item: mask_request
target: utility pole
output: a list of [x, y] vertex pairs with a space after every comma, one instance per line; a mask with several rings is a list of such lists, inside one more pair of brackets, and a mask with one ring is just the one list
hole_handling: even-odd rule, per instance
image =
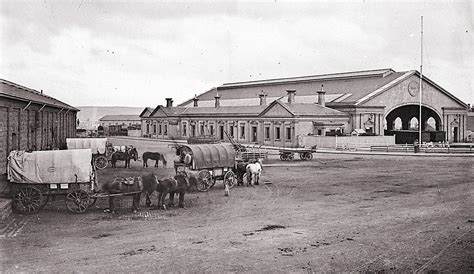
[[418, 123], [419, 131], [419, 140], [418, 142], [420, 146], [422, 143], [422, 90], [423, 70], [423, 16], [421, 16], [421, 49], [420, 72], [419, 92], [419, 125]]

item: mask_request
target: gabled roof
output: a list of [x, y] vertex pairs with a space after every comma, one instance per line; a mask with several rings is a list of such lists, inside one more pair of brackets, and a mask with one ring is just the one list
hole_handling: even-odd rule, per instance
[[[297, 103], [311, 103], [317, 101], [317, 93], [322, 87], [326, 94], [326, 105], [329, 107], [341, 105], [350, 105], [355, 106], [366, 102], [372, 98], [394, 86], [411, 76], [415, 75], [420, 76], [419, 72], [415, 70], [410, 71], [398, 72], [391, 69], [378, 69], [373, 70], [306, 76], [231, 83], [227, 83], [197, 96], [200, 106], [212, 106], [214, 103], [214, 97], [218, 91], [221, 98], [220, 101], [221, 106], [225, 106], [229, 105], [238, 106], [259, 105], [259, 100], [258, 96], [262, 91], [267, 94], [267, 103], [277, 100], [287, 95], [286, 90], [291, 89], [296, 90], [296, 94], [295, 99]], [[466, 104], [425, 76], [422, 76], [424, 80], [432, 85], [465, 108], [467, 108]], [[192, 100], [188, 100], [179, 106], [188, 106]]]
[[141, 117], [137, 115], [106, 115], [99, 119], [99, 121], [140, 121]]
[[[383, 86], [361, 98], [354, 104], [359, 105], [370, 100], [371, 99], [403, 81], [414, 75], [420, 78], [420, 73], [416, 70], [412, 70], [404, 73], [404, 74]], [[427, 77], [423, 74], [423, 80], [432, 85], [446, 95], [467, 109], [468, 105], [456, 97]]]
[[[144, 117], [148, 117], [150, 116], [154, 109], [150, 107], [146, 107], [140, 114], [139, 116], [140, 118]], [[148, 111], [149, 114], [145, 116], [145, 115]]]
[[275, 84], [311, 81], [331, 80], [344, 79], [358, 78], [369, 77], [383, 77], [394, 72], [390, 67], [386, 69], [381, 69], [361, 71], [326, 74], [318, 75], [306, 76], [283, 78], [272, 79], [266, 80], [248, 81], [244, 82], [226, 83], [219, 87], [218, 89], [235, 88], [237, 87], [271, 85]]
[[[321, 88], [321, 84], [326, 94], [326, 103], [328, 106], [335, 105], [347, 105], [354, 104], [363, 97], [395, 80], [405, 74], [405, 72], [396, 72], [391, 69], [379, 69], [373, 70], [352, 72], [285, 78], [224, 84], [215, 90], [214, 89], [198, 96], [200, 105], [209, 105], [214, 101], [214, 97], [217, 91], [221, 97], [221, 105], [226, 105], [228, 101], [235, 105], [258, 104], [258, 94], [264, 91], [267, 95], [267, 103], [287, 95], [286, 89], [296, 89], [296, 102], [312, 103], [317, 101], [317, 93]], [[186, 106], [193, 100], [189, 100], [181, 105]]]
[[186, 108], [180, 107], [165, 107], [161, 105], [158, 105], [151, 113], [148, 117], [152, 117], [160, 110], [164, 112], [166, 116], [176, 116], [182, 113], [185, 109]]
[[335, 116], [348, 117], [350, 116], [346, 113], [313, 103], [294, 103], [290, 104], [281, 102], [280, 100], [276, 100], [271, 103], [268, 107], [263, 110], [260, 115], [264, 115], [269, 111], [276, 105], [279, 105], [285, 109], [294, 116]]
[[25, 87], [15, 83], [2, 79], [0, 79], [0, 96], [23, 101], [30, 102], [57, 108], [61, 108], [73, 111], [78, 111], [80, 110], [67, 104], [54, 98], [44, 94], [43, 93], [33, 89]]

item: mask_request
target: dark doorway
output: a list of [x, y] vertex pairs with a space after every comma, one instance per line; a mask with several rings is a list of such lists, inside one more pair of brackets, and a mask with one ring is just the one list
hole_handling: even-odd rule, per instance
[[398, 144], [413, 143], [414, 141], [419, 139], [419, 127], [421, 127], [422, 134], [422, 138], [421, 142], [437, 142], [444, 141], [445, 135], [443, 131], [441, 131], [441, 119], [435, 111], [427, 107], [423, 106], [422, 107], [421, 115], [422, 113], [421, 121], [419, 121], [420, 114], [419, 109], [419, 105], [405, 105], [392, 110], [386, 117], [386, 122], [387, 128], [384, 133], [384, 135], [395, 135], [395, 142]]

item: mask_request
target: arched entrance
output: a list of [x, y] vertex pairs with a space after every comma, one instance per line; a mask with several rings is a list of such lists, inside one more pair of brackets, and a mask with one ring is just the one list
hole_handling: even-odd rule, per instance
[[422, 142], [436, 142], [445, 140], [445, 132], [441, 130], [442, 128], [441, 119], [435, 111], [425, 106], [422, 106], [422, 112], [421, 123], [419, 120], [419, 105], [405, 105], [396, 108], [389, 112], [385, 118], [387, 127], [384, 134], [387, 135], [395, 135], [395, 142], [398, 144], [402, 144], [407, 143], [412, 144], [414, 141], [419, 139], [419, 128], [421, 125], [422, 137]]

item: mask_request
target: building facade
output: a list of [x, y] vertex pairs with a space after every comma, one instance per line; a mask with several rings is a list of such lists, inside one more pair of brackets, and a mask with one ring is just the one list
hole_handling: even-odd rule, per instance
[[0, 158], [1, 172], [6, 173], [7, 156], [13, 150], [42, 150], [60, 148], [66, 148], [66, 138], [71, 137], [75, 137], [76, 131], [76, 117], [78, 109], [46, 95], [41, 91], [38, 91], [1, 79], [0, 80]]
[[418, 121], [420, 116], [420, 74], [416, 71], [397, 72], [391, 69], [373, 70], [255, 81], [223, 84], [181, 104], [177, 107], [172, 107], [172, 100], [168, 98], [166, 106], [159, 106], [155, 109], [147, 108], [142, 113], [142, 134], [154, 138], [185, 138], [191, 135], [211, 135], [223, 140], [222, 130], [242, 142], [286, 146], [298, 146], [298, 136], [311, 135], [348, 135], [355, 130], [370, 135], [395, 135], [396, 143], [412, 143], [417, 139], [420, 125], [422, 132], [422, 141], [436, 141], [461, 142], [466, 140], [468, 106], [460, 100], [428, 78], [424, 76], [421, 88], [421, 122]]
[[126, 135], [129, 129], [135, 130], [139, 130], [141, 125], [141, 120], [140, 116], [136, 115], [106, 115], [99, 119], [99, 130], [103, 130], [105, 135]]

